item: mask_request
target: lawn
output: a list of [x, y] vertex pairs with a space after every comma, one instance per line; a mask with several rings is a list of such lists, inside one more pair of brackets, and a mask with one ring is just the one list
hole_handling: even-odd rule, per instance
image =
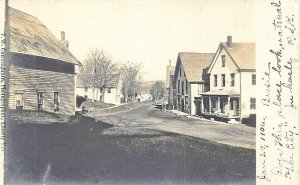
[[77, 116], [70, 119], [68, 123], [36, 124], [30, 123], [16, 124], [12, 120], [7, 128], [7, 136], [5, 183], [12, 184], [19, 182], [25, 184], [24, 182], [40, 184], [43, 182], [47, 184], [61, 184], [65, 183], [76, 184], [152, 184], [185, 184], [224, 184], [228, 183], [245, 184], [255, 184], [255, 150], [244, 149], [215, 143], [202, 139], [167, 132], [141, 128], [132, 128], [114, 127], [108, 123], [98, 122], [91, 118]]

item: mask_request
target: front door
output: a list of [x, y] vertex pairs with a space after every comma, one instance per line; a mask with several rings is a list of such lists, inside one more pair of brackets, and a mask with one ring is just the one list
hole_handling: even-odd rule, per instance
[[239, 99], [234, 99], [233, 101], [233, 105], [234, 115], [239, 115]]
[[224, 113], [224, 100], [222, 99], [220, 99], [220, 105], [221, 113]]

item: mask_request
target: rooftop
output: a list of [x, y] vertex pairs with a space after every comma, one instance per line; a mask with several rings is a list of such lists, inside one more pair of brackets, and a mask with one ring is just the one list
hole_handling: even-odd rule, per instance
[[38, 56], [62, 61], [74, 64], [81, 65], [81, 64], [63, 44], [43, 25], [39, 19], [33, 16], [13, 8], [9, 7], [7, 19], [8, 19], [9, 43], [9, 51], [15, 53], [25, 54], [34, 56]]

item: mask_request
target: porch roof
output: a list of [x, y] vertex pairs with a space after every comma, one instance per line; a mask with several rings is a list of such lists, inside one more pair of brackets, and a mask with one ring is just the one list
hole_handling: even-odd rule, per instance
[[215, 89], [217, 90], [212, 90], [201, 94], [204, 96], [211, 96], [209, 95], [214, 96], [239, 96], [240, 94], [239, 92], [234, 89]]

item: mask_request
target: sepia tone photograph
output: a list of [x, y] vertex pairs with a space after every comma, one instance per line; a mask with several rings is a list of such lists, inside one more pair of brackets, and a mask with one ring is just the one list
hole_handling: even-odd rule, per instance
[[4, 184], [11, 185], [74, 185], [149, 185], [217, 185], [221, 184], [250, 185], [256, 183], [256, 115], [257, 111], [256, 80], [256, 53], [254, 1], [246, 0], [190, 0], [160, 1], [114, 0], [84, 1], [8, 0], [5, 9], [5, 39], [6, 43], [5, 60], [7, 67], [7, 119], [5, 137], [4, 176]]

